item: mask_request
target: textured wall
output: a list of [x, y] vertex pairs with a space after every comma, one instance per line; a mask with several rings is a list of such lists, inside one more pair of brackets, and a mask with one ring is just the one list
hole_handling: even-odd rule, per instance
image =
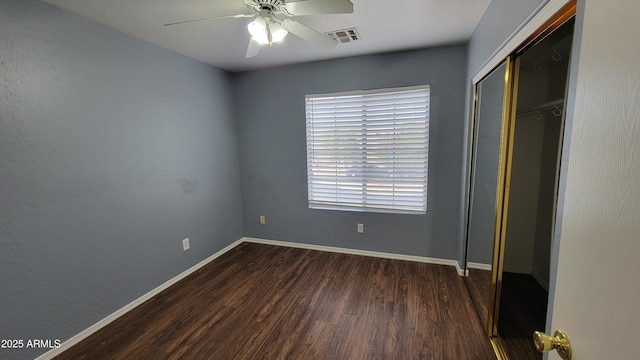
[[640, 3], [636, 0], [615, 0], [604, 2], [579, 0], [574, 47], [570, 69], [569, 102], [562, 159], [558, 209], [560, 222], [557, 227], [553, 253], [557, 255], [557, 274], [552, 270], [550, 289], [551, 305], [547, 320], [547, 330], [561, 328], [566, 331], [574, 345], [573, 358], [586, 360], [607, 359], [633, 359], [638, 357], [638, 327], [640, 323], [640, 288], [638, 255], [640, 251], [640, 106], [640, 48], [637, 43], [640, 26], [636, 16], [640, 11]]
[[[242, 175], [243, 203], [245, 236], [367, 250], [454, 259], [458, 251], [461, 168], [463, 139], [464, 87], [466, 60], [466, 46], [452, 46], [425, 50], [359, 57], [290, 66], [237, 74], [235, 79]], [[431, 101], [428, 206], [427, 215], [410, 215], [382, 214], [308, 209], [307, 198], [305, 120], [304, 94], [429, 84], [431, 88]], [[356, 232], [356, 223], [364, 223], [364, 235]], [[266, 215], [267, 225], [260, 225], [258, 221], [259, 215]]]
[[[58, 339], [65, 340], [234, 241], [242, 237], [238, 154], [230, 76], [225, 72], [137, 40], [36, 1], [1, 0], [0, 9], [0, 339]], [[33, 350], [0, 350], [0, 359], [31, 358], [47, 349]], [[182, 252], [181, 239], [191, 237], [191, 250]]]

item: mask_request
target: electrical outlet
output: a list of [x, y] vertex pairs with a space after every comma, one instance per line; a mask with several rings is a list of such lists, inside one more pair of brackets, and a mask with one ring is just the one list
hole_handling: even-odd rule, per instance
[[266, 223], [266, 219], [264, 215], [260, 215], [259, 218], [259, 220], [260, 224], [265, 225]]
[[357, 231], [358, 233], [362, 233], [364, 232], [364, 228], [363, 224], [359, 224], [361, 223], [357, 224]]
[[188, 250], [190, 247], [189, 238], [186, 238], [182, 240], [183, 250], [184, 251]]

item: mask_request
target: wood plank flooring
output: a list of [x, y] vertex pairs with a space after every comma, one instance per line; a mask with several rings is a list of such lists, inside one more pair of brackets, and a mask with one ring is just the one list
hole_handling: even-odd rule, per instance
[[445, 266], [248, 243], [243, 243], [189, 276], [113, 322], [62, 354], [55, 359], [453, 359], [495, 359], [494, 353], [478, 319], [462, 279], [452, 267]]
[[468, 269], [469, 274], [466, 280], [467, 287], [480, 317], [483, 325], [486, 327], [488, 320], [488, 309], [490, 297], [491, 281], [491, 271], [475, 269]]

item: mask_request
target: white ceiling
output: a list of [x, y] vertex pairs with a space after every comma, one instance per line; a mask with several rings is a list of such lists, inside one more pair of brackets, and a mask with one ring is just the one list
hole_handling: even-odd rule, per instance
[[132, 36], [229, 71], [242, 71], [287, 64], [351, 56], [462, 43], [470, 38], [480, 18], [491, 0], [351, 0], [354, 5], [354, 14], [319, 15], [295, 17], [297, 21], [323, 32], [356, 27], [362, 39], [357, 42], [340, 44], [332, 50], [323, 50], [290, 34], [284, 41], [271, 47], [263, 46], [259, 55], [253, 58], [245, 58], [249, 37], [246, 25], [251, 19], [225, 19], [197, 22], [166, 27], [163, 24], [192, 19], [247, 12], [242, 0], [41, 0]]

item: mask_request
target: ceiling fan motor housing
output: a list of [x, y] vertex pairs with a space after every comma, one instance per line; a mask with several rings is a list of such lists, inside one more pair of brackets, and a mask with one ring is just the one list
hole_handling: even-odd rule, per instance
[[281, 0], [244, 0], [245, 5], [254, 9], [258, 12], [266, 10], [276, 14], [282, 13], [288, 16], [293, 16], [287, 11], [285, 2]]

